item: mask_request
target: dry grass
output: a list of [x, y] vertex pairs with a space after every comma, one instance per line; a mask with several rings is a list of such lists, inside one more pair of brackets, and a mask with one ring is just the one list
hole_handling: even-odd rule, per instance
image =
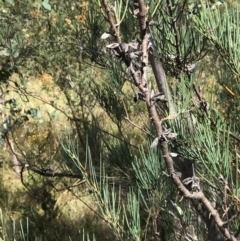
[[[19, 177], [9, 166], [11, 163], [11, 155], [6, 145], [4, 150], [1, 154], [2, 162], [0, 177], [2, 182], [1, 187], [2, 198], [0, 200], [4, 216], [7, 221], [9, 219], [18, 222], [28, 217], [30, 221], [33, 232], [37, 235], [41, 235], [41, 228], [45, 229], [45, 237], [48, 240], [55, 240], [61, 236], [63, 240], [67, 240], [70, 235], [73, 240], [79, 240], [79, 232], [84, 229], [86, 233], [95, 233], [99, 240], [113, 240], [104, 221], [96, 215], [98, 208], [94, 197], [87, 192], [85, 187], [74, 190], [75, 196], [70, 191], [57, 191], [53, 189], [48, 190], [56, 202], [51, 212], [42, 209], [42, 200], [33, 195], [23, 186]], [[18, 106], [22, 108], [21, 114], [25, 114], [26, 110], [30, 108], [39, 108], [42, 114], [36, 118], [29, 118], [29, 121], [25, 123], [16, 130], [14, 138], [18, 145], [27, 153], [38, 153], [40, 148], [44, 146], [46, 152], [42, 154], [41, 158], [47, 159], [50, 153], [58, 150], [59, 146], [58, 136], [69, 124], [67, 117], [49, 104], [53, 102], [56, 103], [57, 107], [62, 110], [67, 112], [69, 107], [65, 98], [59, 87], [55, 85], [52, 77], [48, 74], [44, 74], [32, 80], [27, 84], [26, 89], [31, 95], [28, 103], [21, 100], [20, 95], [16, 95], [14, 88], [9, 93], [7, 97], [17, 99]], [[100, 115], [104, 115], [104, 121], [106, 121], [106, 115], [99, 108], [95, 110]], [[33, 177], [41, 183], [44, 180], [36, 175]], [[11, 79], [18, 82], [18, 76], [14, 75]], [[58, 162], [59, 155], [56, 155], [53, 164]], [[41, 190], [43, 187], [37, 185], [32, 188]], [[56, 211], [56, 215], [50, 218], [49, 213], [53, 213]], [[35, 159], [36, 165], [39, 159]], [[16, 150], [19, 154], [21, 157], [20, 151]], [[27, 171], [24, 176], [27, 178]]]

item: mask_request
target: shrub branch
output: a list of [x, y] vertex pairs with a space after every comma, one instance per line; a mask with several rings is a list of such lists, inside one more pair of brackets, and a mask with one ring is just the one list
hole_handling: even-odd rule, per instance
[[[147, 32], [147, 8], [143, 0], [136, 0], [135, 3], [135, 9], [139, 22], [140, 33], [141, 41], [141, 49], [142, 53], [141, 64], [141, 76], [140, 81], [133, 68], [130, 68], [130, 72], [133, 79], [133, 81], [138, 88], [140, 92], [144, 95], [149, 116], [155, 127], [157, 133], [157, 137], [159, 141], [159, 146], [161, 149], [166, 165], [170, 177], [177, 188], [183, 196], [189, 199], [194, 200], [198, 200], [204, 207], [208, 211], [209, 219], [212, 218], [217, 226], [221, 232], [228, 240], [237, 241], [237, 239], [231, 235], [228, 229], [224, 227], [224, 223], [220, 217], [218, 212], [211, 204], [204, 194], [200, 189], [195, 192], [190, 192], [184, 185], [177, 174], [174, 167], [172, 158], [170, 155], [168, 148], [168, 141], [163, 132], [162, 124], [163, 120], [170, 119], [174, 119], [174, 116], [170, 116], [161, 120], [159, 118], [155, 107], [155, 103], [151, 99], [151, 91], [148, 87], [147, 73], [148, 63], [148, 45], [150, 41]], [[108, 17], [108, 21], [111, 27], [115, 32], [114, 36], [117, 43], [122, 41], [117, 33], [116, 28], [114, 23], [106, 0], [102, 0], [102, 4]], [[129, 68], [129, 61], [123, 53], [122, 59]]]

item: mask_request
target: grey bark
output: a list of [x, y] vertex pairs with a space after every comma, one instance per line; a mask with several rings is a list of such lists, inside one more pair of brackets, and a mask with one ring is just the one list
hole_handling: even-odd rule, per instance
[[163, 91], [163, 92], [166, 97], [168, 101], [169, 113], [169, 115], [177, 115], [174, 104], [169, 87], [167, 81], [164, 69], [163, 68], [162, 64], [159, 59], [160, 57], [157, 52], [155, 46], [154, 41], [151, 39], [150, 38], [152, 46], [151, 47], [152, 51], [149, 52], [149, 60], [152, 67], [153, 71], [155, 77], [159, 92]]

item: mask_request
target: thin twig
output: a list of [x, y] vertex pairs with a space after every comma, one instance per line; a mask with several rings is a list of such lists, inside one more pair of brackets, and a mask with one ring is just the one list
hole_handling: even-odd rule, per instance
[[124, 100], [122, 100], [123, 105], [126, 115], [124, 118], [126, 120], [131, 124], [136, 127], [142, 131], [146, 134], [150, 136], [154, 136], [149, 132], [147, 131], [143, 128], [131, 121], [128, 114]]

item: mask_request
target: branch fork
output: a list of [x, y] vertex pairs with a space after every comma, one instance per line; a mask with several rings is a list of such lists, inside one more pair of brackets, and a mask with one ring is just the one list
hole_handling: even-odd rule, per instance
[[[124, 61], [128, 68], [133, 81], [145, 98], [146, 104], [148, 111], [149, 117], [152, 121], [155, 127], [157, 134], [157, 136], [151, 145], [151, 148], [158, 146], [160, 147], [163, 155], [168, 172], [173, 182], [182, 195], [185, 197], [199, 202], [213, 219], [215, 223], [227, 240], [237, 241], [236, 237], [233, 237], [227, 228], [224, 228], [224, 223], [217, 212], [200, 189], [199, 184], [199, 179], [195, 177], [181, 181], [179, 175], [177, 175], [173, 164], [173, 160], [168, 149], [168, 136], [172, 134], [170, 130], [163, 131], [162, 124], [164, 120], [174, 119], [178, 116], [175, 111], [172, 102], [170, 94], [166, 85], [165, 88], [166, 93], [169, 103], [170, 115], [160, 121], [156, 110], [155, 105], [152, 99], [151, 92], [148, 87], [148, 82], [147, 75], [149, 47], [150, 41], [147, 31], [148, 22], [147, 19], [147, 8], [143, 0], [136, 0], [134, 5], [135, 7], [135, 13], [139, 21], [139, 25], [141, 42], [141, 61], [140, 69], [141, 75], [137, 75], [137, 71], [133, 69], [132, 61], [127, 58], [125, 53], [122, 54], [122, 60]], [[157, 65], [162, 68], [161, 64], [157, 63], [153, 55], [150, 54], [151, 64], [156, 75], [164, 82], [165, 80], [164, 70], [160, 69], [162, 73], [158, 73]], [[107, 0], [102, 0], [109, 22], [112, 28], [116, 30], [112, 17], [109, 13], [109, 9], [107, 4]], [[192, 184], [192, 194], [183, 184]], [[174, 10], [170, 0], [169, 0], [168, 5], [170, 13]], [[186, 66], [188, 71], [192, 71], [196, 66], [192, 65], [190, 66]], [[118, 34], [115, 38], [118, 44], [122, 43]], [[178, 35], [176, 35], [176, 45], [179, 51], [178, 43], [179, 43]], [[173, 28], [176, 32], [176, 22], [173, 21]], [[180, 58], [180, 52], [176, 57]], [[176, 133], [174, 133], [173, 137], [176, 137]]]

